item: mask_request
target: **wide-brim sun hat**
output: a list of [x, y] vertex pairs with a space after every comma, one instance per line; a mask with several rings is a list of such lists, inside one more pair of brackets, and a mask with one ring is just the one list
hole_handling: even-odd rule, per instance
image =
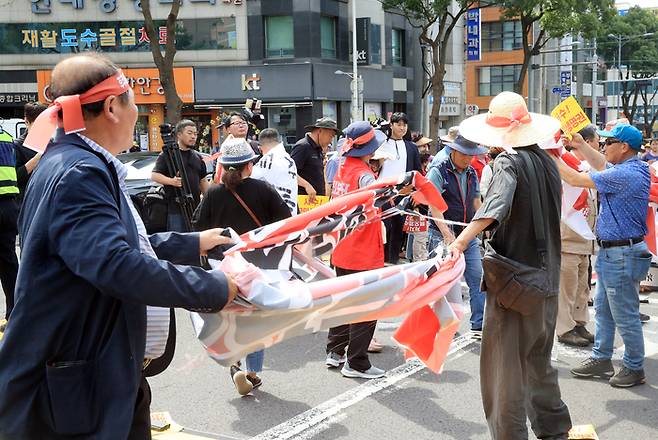
[[448, 129], [448, 133], [446, 135], [440, 136], [440, 140], [444, 142], [450, 143], [455, 141], [455, 140], [459, 135], [459, 127], [457, 126], [453, 126]]
[[433, 139], [423, 136], [414, 143], [419, 147], [426, 145], [434, 141], [433, 140]]
[[382, 132], [373, 128], [368, 122], [362, 121], [358, 121], [351, 124], [343, 130], [344, 137], [338, 141], [338, 150], [342, 152], [342, 156], [347, 157], [363, 157], [374, 153], [387, 140], [386, 135]]
[[393, 154], [389, 151], [382, 147], [379, 147], [375, 152], [371, 160], [392, 160], [395, 158]]
[[511, 92], [500, 92], [490, 103], [488, 113], [473, 116], [463, 121], [459, 126], [460, 134], [464, 137], [479, 144], [487, 146], [497, 146], [505, 148], [516, 148], [534, 145], [553, 137], [560, 128], [560, 121], [550, 116], [528, 112], [525, 100], [519, 94]]
[[315, 123], [305, 126], [305, 130], [312, 130], [317, 128], [324, 129], [332, 130], [339, 134], [340, 130], [337, 125], [336, 121], [331, 118], [327, 117], [322, 117], [324, 118], [317, 119]]
[[488, 152], [488, 148], [480, 146], [475, 142], [469, 140], [460, 135], [449, 146], [453, 150], [457, 151], [463, 154], [470, 156], [475, 156], [487, 153]]
[[221, 146], [220, 151], [220, 155], [217, 160], [221, 165], [239, 165], [250, 162], [257, 158], [257, 156], [250, 145], [245, 139], [239, 138], [227, 139]]

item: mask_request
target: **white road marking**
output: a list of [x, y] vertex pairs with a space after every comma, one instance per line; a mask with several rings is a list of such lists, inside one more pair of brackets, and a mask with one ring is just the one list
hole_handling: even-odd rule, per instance
[[[339, 395], [284, 422], [252, 438], [252, 440], [286, 440], [294, 437], [299, 440], [310, 438], [307, 432], [311, 429], [314, 436], [330, 426], [331, 417], [339, 417], [342, 411], [358, 403], [368, 397], [378, 392], [394, 385], [400, 381], [426, 368], [418, 359], [413, 359], [388, 372], [385, 377], [368, 381]], [[460, 357], [467, 352], [463, 350], [476, 341], [471, 337], [473, 333], [469, 332], [454, 339], [449, 350], [446, 362]]]

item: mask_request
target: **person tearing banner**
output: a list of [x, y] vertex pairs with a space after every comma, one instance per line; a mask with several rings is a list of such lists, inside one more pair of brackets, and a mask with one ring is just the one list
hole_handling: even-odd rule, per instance
[[556, 370], [550, 363], [558, 309], [560, 258], [560, 235], [561, 183], [557, 168], [550, 157], [537, 144], [553, 136], [559, 130], [560, 122], [549, 116], [528, 112], [523, 96], [510, 92], [502, 92], [491, 101], [488, 113], [474, 116], [463, 121], [459, 128], [461, 136], [478, 144], [503, 147], [505, 151], [494, 160], [491, 185], [472, 221], [449, 246], [454, 259], [459, 258], [479, 233], [492, 229], [493, 234], [485, 249], [483, 290], [487, 292], [480, 359], [480, 374], [483, 405], [492, 438], [498, 440], [524, 440], [528, 438], [526, 417], [530, 418], [531, 426], [537, 438], [566, 440], [572, 424], [568, 408], [562, 400]]
[[[119, 68], [103, 56], [89, 52], [62, 60], [53, 70], [50, 89], [55, 102], [35, 120], [24, 145], [44, 154], [28, 185], [19, 219], [19, 230], [24, 242], [15, 294], [16, 303], [0, 345], [0, 438], [35, 440], [75, 438], [150, 440], [150, 389], [143, 372], [153, 358], [162, 355], [167, 337], [168, 321], [155, 321], [146, 306], [179, 307], [205, 312], [218, 311], [233, 300], [238, 290], [234, 282], [219, 270], [206, 271], [196, 266], [201, 255], [230, 240], [218, 228], [192, 234], [166, 233], [148, 236], [124, 184], [128, 169], [114, 157], [131, 144], [138, 113], [130, 84]], [[55, 141], [49, 142], [56, 130]], [[147, 344], [157, 338], [161, 342]]]

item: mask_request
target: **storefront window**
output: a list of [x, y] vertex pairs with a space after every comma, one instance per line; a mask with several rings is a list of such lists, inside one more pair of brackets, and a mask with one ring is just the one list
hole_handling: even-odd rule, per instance
[[285, 58], [294, 56], [294, 39], [293, 16], [271, 16], [265, 18], [266, 44], [266, 58]]
[[[150, 40], [144, 29], [144, 23], [139, 21], [109, 21], [103, 22], [47, 23], [10, 23], [0, 24], [0, 53], [10, 54], [59, 53], [75, 53], [87, 50], [105, 52], [143, 52], [150, 51]], [[237, 49], [236, 17], [215, 17], [217, 18], [183, 19], [177, 21], [175, 35], [177, 50]], [[169, 38], [164, 20], [155, 20], [155, 25], [158, 32], [158, 43], [163, 47]]]
[[335, 17], [322, 16], [321, 19], [321, 54], [322, 58], [329, 58], [336, 59], [336, 21]]
[[267, 107], [268, 119], [268, 127], [277, 129], [285, 146], [288, 147], [294, 144], [297, 140], [295, 107], [291, 106], [289, 107]]

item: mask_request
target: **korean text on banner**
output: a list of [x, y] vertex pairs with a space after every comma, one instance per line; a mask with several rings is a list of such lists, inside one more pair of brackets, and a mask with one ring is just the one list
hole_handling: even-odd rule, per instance
[[481, 31], [480, 8], [475, 8], [473, 9], [469, 9], [466, 15], [467, 37], [466, 41], [467, 49], [467, 61], [481, 61]]
[[325, 204], [329, 201], [329, 196], [316, 196], [313, 202], [310, 201], [310, 196], [306, 195], [299, 195], [298, 198], [298, 206], [300, 213], [303, 213], [311, 210]]
[[569, 136], [579, 131], [586, 126], [591, 123], [589, 119], [574, 97], [572, 96], [563, 101], [552, 110], [551, 115], [560, 121], [562, 130]]

